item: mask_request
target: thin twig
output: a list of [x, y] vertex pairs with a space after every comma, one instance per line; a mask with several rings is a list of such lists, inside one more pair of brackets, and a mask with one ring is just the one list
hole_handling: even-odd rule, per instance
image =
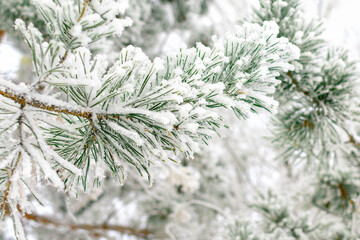
[[4, 29], [0, 29], [0, 45], [5, 35], [5, 30]]
[[[7, 172], [8, 176], [8, 182], [6, 190], [5, 190], [3, 199], [1, 204], [0, 205], [0, 209], [4, 209], [6, 213], [7, 207], [8, 197], [11, 189], [12, 183], [11, 178], [13, 175], [15, 171], [18, 166], [22, 156], [21, 151], [19, 151], [18, 154], [16, 161], [13, 167]], [[20, 141], [19, 145], [22, 146], [23, 146], [23, 114], [21, 114], [18, 119], [18, 132]], [[21, 104], [21, 109], [22, 111], [25, 106], [24, 104]]]
[[8, 182], [7, 187], [4, 193], [5, 193], [1, 204], [0, 205], [0, 209], [5, 209], [5, 212], [7, 208], [6, 207], [8, 200], [8, 198], [10, 191], [12, 185], [11, 178], [14, 173], [14, 172], [17, 167], [19, 162], [20, 162], [21, 156], [21, 152], [19, 152], [18, 155], [15, 165], [9, 172], [8, 170]]
[[306, 91], [300, 87], [298, 82], [293, 76], [292, 72], [289, 71], [287, 74], [290, 78], [292, 82], [295, 85], [295, 89], [299, 92], [310, 98], [319, 108], [321, 105], [317, 98], [311, 96], [310, 92]]
[[13, 92], [9, 90], [0, 90], [0, 95], [1, 95], [12, 100], [17, 103], [21, 105], [29, 105], [36, 108], [52, 112], [61, 113], [69, 115], [76, 116], [83, 118], [85, 118], [91, 120], [92, 118], [92, 112], [84, 111], [80, 111], [67, 109], [61, 106], [59, 106], [52, 104], [47, 104], [38, 100], [31, 100], [26, 97], [26, 96], [19, 94]]
[[91, 3], [91, 0], [84, 0], [83, 5], [83, 7], [79, 17], [77, 21], [77, 22], [81, 22], [80, 21], [84, 15], [86, 10], [86, 6]]
[[63, 64], [66, 59], [68, 55], [68, 50], [66, 50], [64, 55], [60, 60], [57, 66], [57, 67], [62, 64]]
[[347, 133], [349, 138], [349, 141], [347, 141], [355, 146], [355, 147], [360, 149], [360, 142], [356, 141], [355, 137], [349, 133]]
[[147, 229], [135, 229], [133, 228], [116, 225], [111, 225], [105, 224], [101, 225], [79, 224], [77, 224], [67, 223], [34, 214], [29, 214], [25, 213], [24, 216], [25, 219], [39, 223], [43, 225], [52, 225], [56, 227], [58, 227], [62, 226], [68, 228], [72, 230], [76, 230], [97, 231], [115, 231], [120, 233], [127, 234], [139, 237], [149, 237], [150, 233]]

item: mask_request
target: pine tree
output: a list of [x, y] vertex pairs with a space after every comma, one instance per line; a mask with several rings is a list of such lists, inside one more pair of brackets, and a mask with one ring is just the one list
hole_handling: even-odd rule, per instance
[[[24, 1], [12, 0], [0, 3], [0, 27], [17, 48], [31, 59], [34, 71], [19, 71], [18, 77], [0, 74], [0, 211], [2, 219], [12, 218], [15, 233], [4, 228], [3, 237], [46, 239], [225, 239], [233, 240], [282, 239], [360, 239], [360, 233], [357, 228], [359, 217], [358, 206], [360, 199], [358, 122], [358, 64], [346, 50], [331, 47], [322, 36], [323, 26], [320, 21], [306, 19], [299, 0], [261, 0], [253, 15], [226, 35], [214, 28], [199, 31], [198, 22], [201, 17], [211, 18], [210, 12], [219, 5], [217, 0], [163, 0], [159, 1], [123, 0], [36, 0]], [[176, 51], [165, 53], [162, 47], [173, 32], [178, 32], [189, 45], [199, 41], [191, 49], [183, 46]], [[264, 111], [271, 113], [271, 120], [263, 116]], [[217, 136], [227, 136], [221, 141], [212, 139]], [[210, 37], [217, 32], [219, 37]]]
[[[190, 159], [199, 148], [199, 143], [207, 141], [224, 126], [222, 119], [213, 109], [222, 108], [233, 110], [239, 117], [243, 117], [262, 108], [270, 111], [276, 104], [268, 95], [273, 92], [278, 82], [275, 78], [280, 72], [294, 68], [288, 62], [296, 59], [299, 51], [284, 38], [276, 38], [278, 27], [270, 21], [263, 26], [246, 24], [235, 33], [227, 35], [224, 39], [214, 39], [212, 49], [200, 43], [193, 48], [181, 48], [178, 52], [169, 53], [164, 60], [156, 58], [152, 61], [138, 48], [131, 46], [123, 47], [115, 60], [95, 52], [102, 52], [95, 43], [111, 36], [120, 37], [125, 28], [130, 26], [132, 21], [123, 15], [128, 5], [127, 1], [59, 1], [37, 0], [32, 2], [38, 11], [32, 18], [41, 18], [49, 36], [44, 36], [32, 23], [30, 17], [28, 27], [22, 19], [15, 20], [15, 28], [23, 37], [31, 53], [35, 76], [30, 83], [15, 84], [2, 77], [0, 86], [2, 119], [1, 124], [2, 149], [1, 178], [1, 212], [12, 216], [15, 228], [15, 234], [18, 239], [26, 239], [21, 223], [21, 215], [41, 221], [29, 214], [32, 208], [28, 198], [29, 193], [42, 205], [43, 201], [35, 188], [43, 181], [70, 194], [76, 194], [80, 184], [85, 192], [91, 187], [100, 187], [107, 171], [122, 185], [127, 177], [127, 166], [135, 167], [140, 175], [146, 174], [151, 185], [150, 166], [157, 162], [176, 161], [176, 155], [182, 154]], [[186, 21], [185, 12], [178, 12], [177, 21]], [[12, 147], [7, 147], [10, 142]]]
[[314, 19], [308, 20], [301, 9], [300, 0], [282, 0], [270, 1], [264, 0], [260, 2], [260, 8], [254, 11], [253, 22], [260, 23], [272, 20], [276, 21], [280, 28], [278, 37], [285, 37], [300, 49], [300, 58], [294, 62], [295, 70], [282, 73], [279, 79], [282, 81], [275, 94], [275, 99], [279, 101], [279, 113], [273, 117], [272, 141], [281, 154], [277, 157], [284, 161], [289, 179], [285, 182], [293, 187], [281, 189], [273, 188], [267, 192], [261, 193], [249, 206], [262, 215], [262, 221], [258, 223], [251, 223], [247, 221], [235, 220], [233, 224], [229, 224], [229, 239], [359, 239], [358, 223], [359, 217], [358, 208], [360, 193], [358, 161], [359, 157], [358, 127], [359, 105], [358, 95], [359, 73], [358, 64], [347, 50], [330, 46], [322, 36], [323, 30], [322, 23]]

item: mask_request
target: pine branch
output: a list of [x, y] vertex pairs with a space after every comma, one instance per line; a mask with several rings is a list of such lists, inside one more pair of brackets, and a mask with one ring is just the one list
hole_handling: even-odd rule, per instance
[[[90, 0], [85, 0], [83, 3], [83, 7], [80, 15], [78, 19], [77, 18], [77, 22], [81, 22], [80, 21], [83, 17], [85, 13], [86, 9], [86, 6], [92, 1]], [[61, 58], [58, 64], [58, 66], [64, 63], [64, 62], [68, 56], [69, 52], [68, 48], [65, 52], [64, 56]]]
[[[110, 36], [120, 36], [123, 30], [131, 24], [131, 20], [123, 17], [127, 3], [115, 0], [101, 1], [82, 0], [78, 1], [32, 0], [46, 23], [49, 37], [44, 39], [42, 31], [22, 20], [17, 20], [15, 26], [22, 34], [31, 52], [34, 68], [37, 76], [34, 83], [17, 85], [0, 78], [0, 96], [6, 114], [12, 110], [23, 120], [24, 130], [19, 137], [26, 136], [24, 143], [19, 146], [19, 152], [2, 153], [10, 160], [3, 165], [5, 169], [11, 169], [21, 160], [18, 169], [7, 174], [3, 169], [4, 189], [8, 188], [3, 206], [14, 219], [15, 234], [18, 239], [25, 239], [25, 234], [21, 225], [21, 214], [27, 220], [72, 230], [84, 230], [96, 233], [109, 230], [146, 238], [151, 234], [146, 229], [140, 230], [109, 224], [96, 225], [71, 223], [24, 212], [26, 195], [21, 188], [21, 181], [15, 181], [18, 175], [37, 200], [36, 192], [30, 189], [42, 175], [56, 187], [71, 192], [81, 182], [85, 190], [91, 180], [99, 186], [104, 176], [102, 161], [109, 167], [113, 175], [123, 184], [126, 178], [125, 162], [136, 167], [140, 174], [145, 171], [151, 184], [149, 168], [155, 161], [174, 160], [174, 156], [181, 153], [191, 158], [201, 142], [206, 142], [224, 125], [221, 118], [212, 108], [232, 109], [238, 117], [246, 117], [249, 113], [264, 109], [270, 112], [278, 105], [271, 96], [280, 82], [277, 78], [279, 73], [294, 69], [292, 62], [299, 57], [299, 49], [283, 38], [276, 38], [280, 28], [272, 21], [261, 25], [246, 24], [235, 33], [227, 35], [225, 39], [214, 39], [214, 47], [210, 48], [198, 43], [193, 49], [182, 48], [166, 56], [166, 62], [156, 57], [153, 62], [139, 49], [129, 46], [121, 50], [118, 60], [111, 64], [102, 56], [87, 48], [90, 44]], [[3, 127], [3, 132], [19, 143], [18, 135], [11, 136], [17, 117], [8, 126]], [[53, 88], [62, 93], [66, 100], [51, 96]], [[41, 83], [48, 87], [39, 95], [34, 87]], [[206, 203], [189, 201], [189, 204], [195, 204], [217, 209]], [[8, 123], [4, 117], [0, 123]], [[20, 196], [12, 197], [14, 192]]]
[[[291, 81], [295, 86], [295, 90], [298, 92], [303, 94], [309, 98], [317, 107], [321, 107], [319, 100], [314, 97], [311, 96], [311, 94], [300, 87], [298, 82], [297, 81], [293, 76], [292, 72], [290, 70], [287, 74]], [[349, 138], [348, 143], [349, 143], [353, 144], [356, 148], [360, 148], [360, 142], [356, 141], [355, 137], [351, 134], [350, 134], [348, 130], [343, 127], [343, 129], [347, 134]], [[308, 123], [305, 119], [306, 123], [304, 121], [304, 126], [306, 126], [311, 127], [308, 125], [312, 123]]]
[[[11, 169], [12, 170], [7, 170], [8, 178], [9, 179], [8, 182], [6, 190], [3, 192], [5, 193], [2, 201], [3, 201], [0, 205], [0, 209], [6, 209], [6, 206], [5, 206], [8, 200], [8, 196], [10, 192], [11, 186], [12, 185], [11, 178], [20, 161], [21, 157], [21, 151], [19, 151], [17, 159], [14, 165]], [[22, 130], [23, 119], [23, 115], [20, 115], [18, 121], [18, 131], [19, 133], [20, 141], [19, 145], [21, 146], [23, 145]], [[22, 105], [21, 103], [21, 109], [25, 108], [24, 107], [23, 103]]]
[[[2, 91], [0, 88], [0, 94], [4, 97], [12, 100], [16, 103], [20, 104], [22, 106], [28, 105], [46, 111], [55, 113], [59, 113], [82, 118], [87, 119], [90, 123], [93, 128], [95, 128], [93, 120], [93, 117], [100, 120], [103, 119], [119, 119], [119, 117], [113, 114], [101, 113], [96, 113], [91, 111], [85, 110], [76, 110], [68, 108], [54, 104], [48, 104], [39, 100], [35, 99], [31, 99], [24, 94], [20, 93], [17, 93], [12, 89], [4, 87]], [[174, 129], [178, 128], [175, 124]]]
[[[17, 210], [15, 209], [9, 208], [8, 205], [10, 206], [11, 204], [9, 197], [9, 196], [13, 182], [12, 177], [19, 164], [22, 157], [22, 152], [19, 150], [14, 166], [9, 170], [8, 168], [7, 170], [8, 180], [6, 190], [4, 191], [4, 195], [2, 198], [2, 202], [0, 205], [0, 211], [1, 215], [0, 220], [2, 217], [4, 213], [5, 215], [7, 211], [10, 210], [15, 220], [17, 212]], [[23, 120], [24, 116], [22, 112], [19, 117], [17, 121], [18, 125], [19, 145], [19, 146], [23, 147], [24, 142], [23, 135]], [[20, 238], [19, 234], [23, 236], [25, 236], [25, 234], [22, 227], [17, 224], [14, 224], [16, 238]], [[23, 111], [25, 105], [21, 103], [21, 108], [20, 106], [21, 111]]]

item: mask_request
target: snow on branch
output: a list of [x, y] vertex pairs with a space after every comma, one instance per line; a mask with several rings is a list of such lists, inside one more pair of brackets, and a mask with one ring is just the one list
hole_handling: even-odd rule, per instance
[[[5, 145], [8, 138], [18, 147], [9, 151], [1, 149], [0, 155], [7, 159], [5, 169], [11, 169], [12, 174], [4, 175], [5, 197], [10, 193], [12, 198], [2, 197], [3, 201], [21, 209], [26, 205], [26, 195], [22, 189], [27, 186], [34, 193], [34, 186], [42, 177], [55, 186], [75, 194], [79, 182], [86, 191], [91, 182], [99, 184], [104, 177], [95, 173], [104, 171], [91, 169], [94, 164], [99, 168], [106, 166], [122, 185], [126, 179], [128, 165], [135, 167], [141, 175], [145, 173], [151, 183], [150, 165], [163, 161], [175, 161], [180, 152], [191, 159], [201, 143], [206, 142], [216, 133], [220, 135], [225, 124], [215, 109], [222, 108], [232, 110], [240, 118], [263, 109], [271, 112], [276, 111], [277, 102], [271, 96], [279, 82], [280, 72], [294, 70], [293, 61], [299, 58], [300, 51], [285, 38], [278, 38], [279, 28], [275, 22], [266, 22], [261, 26], [257, 24], [245, 24], [222, 39], [214, 38], [214, 47], [210, 48], [198, 43], [194, 48], [183, 48], [168, 54], [165, 59], [156, 58], [152, 61], [138, 48], [131, 46], [123, 48], [114, 62], [108, 61], [107, 57], [93, 52], [87, 45], [111, 35], [119, 36], [124, 28], [130, 25], [131, 20], [117, 18], [127, 8], [127, 1], [101, 0], [72, 1], [36, 0], [35, 4], [47, 25], [50, 38], [48, 42], [44, 40], [42, 33], [31, 24], [27, 28], [22, 20], [17, 20], [15, 26], [22, 34], [31, 52], [36, 77], [31, 84], [15, 84], [0, 78], [1, 122], [7, 124], [0, 127], [0, 143]], [[18, 118], [18, 122], [7, 122], [8, 117]], [[40, 94], [35, 86], [43, 86], [45, 90]]]

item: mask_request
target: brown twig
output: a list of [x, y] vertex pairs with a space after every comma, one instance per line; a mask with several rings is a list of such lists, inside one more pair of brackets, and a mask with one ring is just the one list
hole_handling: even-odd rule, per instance
[[4, 29], [0, 29], [0, 43], [1, 43], [5, 35], [5, 30]]
[[339, 183], [338, 187], [340, 191], [341, 197], [346, 200], [348, 200], [348, 194], [345, 188], [343, 183], [341, 183], [343, 182]]
[[[39, 224], [46, 225], [51, 225], [57, 227], [63, 227], [67, 228], [71, 230], [83, 230], [96, 233], [96, 234], [100, 231], [114, 231], [119, 233], [126, 234], [139, 237], [146, 238], [150, 237], [151, 233], [148, 229], [137, 229], [118, 225], [104, 224], [100, 225], [82, 224], [78, 224], [68, 223], [35, 214], [23, 213], [18, 205], [18, 211], [23, 214], [23, 216], [26, 220], [35, 222]], [[10, 211], [9, 206], [5, 202], [5, 215], [11, 215]]]
[[355, 137], [349, 133], [348, 132], [349, 141], [347, 141], [355, 146], [355, 147], [360, 149], [360, 142], [356, 141]]
[[62, 64], [63, 64], [66, 59], [68, 55], [68, 50], [66, 50], [64, 55], [60, 60], [58, 64], [58, 66]]
[[82, 10], [79, 17], [77, 21], [79, 22], [84, 15], [85, 13], [87, 3], [88, 2], [84, 1]]
[[18, 155], [18, 157], [16, 161], [15, 165], [9, 172], [9, 169], [7, 173], [8, 175], [8, 182], [6, 190], [5, 190], [3, 199], [1, 204], [0, 205], [0, 209], [4, 209], [6, 213], [7, 209], [7, 205], [8, 197], [10, 192], [11, 184], [12, 186], [11, 177], [14, 173], [14, 172], [18, 165], [20, 161], [21, 157], [21, 152], [19, 152]]
[[316, 98], [311, 96], [310, 92], [305, 90], [301, 88], [298, 82], [293, 76], [292, 72], [289, 71], [287, 74], [287, 75], [291, 80], [294, 85], [295, 85], [295, 89], [299, 92], [310, 98], [317, 106], [320, 106], [320, 102]]
[[150, 233], [147, 229], [135, 229], [133, 228], [116, 225], [111, 225], [105, 224], [101, 225], [79, 224], [74, 224], [62, 222], [45, 217], [34, 214], [29, 214], [25, 213], [24, 216], [25, 219], [39, 223], [43, 225], [52, 225], [56, 227], [62, 226], [68, 228], [72, 230], [76, 230], [97, 231], [115, 231], [120, 233], [127, 234], [139, 237], [149, 237]]
[[52, 104], [47, 104], [38, 100], [31, 100], [20, 94], [17, 94], [9, 90], [0, 90], [0, 95], [1, 95], [12, 100], [17, 103], [23, 106], [28, 105], [32, 106], [33, 107], [51, 112], [62, 113], [68, 115], [77, 116], [83, 118], [85, 118], [91, 121], [92, 121], [92, 117], [93, 113], [88, 111], [80, 111], [67, 109], [61, 106], [59, 106]]

